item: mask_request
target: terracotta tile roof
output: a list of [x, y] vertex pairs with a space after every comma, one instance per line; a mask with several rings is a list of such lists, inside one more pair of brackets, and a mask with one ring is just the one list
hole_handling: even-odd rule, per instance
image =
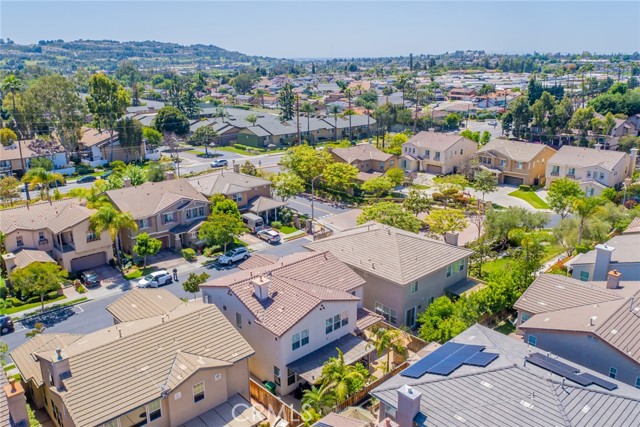
[[257, 188], [271, 185], [270, 181], [260, 178], [230, 171], [221, 171], [215, 173], [193, 177], [188, 180], [190, 184], [194, 187], [201, 193], [207, 196], [215, 194], [220, 194], [229, 195], [247, 191]]
[[15, 262], [16, 268], [23, 268], [34, 262], [51, 263], [57, 263], [48, 253], [44, 251], [27, 249], [23, 249], [15, 254]]
[[275, 264], [278, 258], [274, 256], [266, 254], [255, 253], [248, 259], [240, 264], [239, 264], [238, 268], [242, 270], [247, 270], [256, 268], [261, 267], [269, 266]]
[[33, 203], [28, 207], [24, 206], [8, 209], [0, 210], [0, 231], [6, 234], [10, 233], [16, 230], [36, 230], [49, 229], [54, 234], [65, 230], [89, 218], [94, 211], [79, 204], [78, 200], [70, 199], [66, 199], [58, 201]]
[[[79, 144], [85, 147], [91, 147], [97, 144], [108, 143], [109, 141], [109, 132], [105, 131], [100, 132], [96, 129], [91, 128], [87, 127], [82, 127], [82, 135]], [[114, 140], [116, 140], [118, 136], [117, 132], [114, 132]]]
[[180, 299], [165, 289], [141, 289], [135, 288], [122, 297], [107, 306], [106, 309], [118, 322], [125, 322], [147, 318], [162, 315], [166, 315], [185, 303]]
[[446, 150], [458, 142], [466, 138], [460, 135], [439, 133], [437, 132], [421, 131], [412, 137], [406, 144], [412, 144], [419, 147], [428, 148], [434, 150], [438, 150], [442, 151]]
[[383, 162], [393, 157], [394, 155], [383, 152], [371, 144], [362, 144], [345, 148], [336, 148], [331, 150], [332, 153], [341, 158], [345, 162], [350, 164], [356, 161], [366, 161], [370, 160]]
[[[22, 149], [22, 155], [24, 159], [27, 159], [37, 157], [50, 156], [55, 153], [59, 153], [64, 152], [64, 148], [57, 142], [53, 141], [48, 141], [36, 139], [37, 140], [26, 140], [20, 141], [20, 146]], [[4, 146], [0, 145], [0, 161], [16, 160], [20, 159], [20, 151], [16, 142], [10, 146]]]
[[502, 156], [515, 161], [524, 162], [530, 162], [537, 156], [546, 149], [556, 151], [546, 145], [517, 141], [494, 139], [478, 150], [477, 154], [479, 155], [487, 153], [495, 152]]
[[424, 237], [414, 233], [375, 223], [371, 223], [352, 229], [341, 234], [306, 244], [306, 248], [319, 251], [329, 251], [339, 259], [349, 265], [401, 285], [405, 285], [445, 267], [472, 254], [471, 250], [451, 245]]
[[[281, 336], [324, 301], [356, 301], [360, 299], [348, 293], [365, 284], [364, 280], [343, 263], [328, 252], [318, 252], [316, 253], [300, 253], [281, 258], [274, 264], [246, 270], [207, 282], [200, 287], [227, 287], [255, 315], [255, 321], [277, 336]], [[261, 301], [255, 296], [252, 280], [269, 277], [271, 281], [269, 287], [269, 298]]]
[[380, 315], [364, 308], [358, 308], [357, 313], [356, 331], [363, 331], [385, 319]]

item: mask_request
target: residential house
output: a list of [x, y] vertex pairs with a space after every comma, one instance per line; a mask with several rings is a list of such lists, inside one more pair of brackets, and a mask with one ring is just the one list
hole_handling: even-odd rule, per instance
[[476, 157], [480, 169], [486, 170], [494, 174], [499, 184], [518, 185], [544, 185], [547, 161], [555, 154], [555, 150], [547, 145], [499, 139], [494, 139], [478, 150]]
[[640, 389], [640, 315], [640, 281], [620, 281], [625, 276], [613, 269], [609, 273], [606, 282], [585, 282], [564, 276], [548, 274], [540, 275], [513, 306], [518, 310], [518, 328], [524, 335], [524, 341], [530, 345], [555, 354], [605, 375]]
[[77, 272], [108, 263], [113, 257], [112, 243], [109, 231], [104, 231], [99, 236], [90, 230], [90, 217], [95, 211], [84, 206], [74, 199], [66, 199], [58, 201], [34, 203], [26, 206], [0, 210], [0, 230], [5, 235], [4, 242], [7, 253], [2, 257], [8, 270], [24, 267], [32, 262], [58, 262], [66, 271]]
[[335, 162], [345, 163], [350, 164], [359, 170], [358, 180], [363, 181], [382, 175], [390, 168], [397, 166], [398, 159], [395, 155], [389, 154], [382, 151], [371, 144], [362, 144], [344, 148], [336, 148], [329, 150]]
[[406, 170], [416, 172], [423, 172], [446, 175], [446, 174], [455, 173], [469, 163], [470, 159], [474, 157], [477, 150], [477, 143], [469, 139], [459, 135], [439, 133], [426, 131], [421, 131], [415, 135], [402, 146], [402, 154], [400, 160], [400, 167]]
[[370, 394], [380, 400], [379, 426], [414, 427], [418, 426], [441, 427], [472, 425], [478, 427], [509, 426], [525, 426], [540, 427], [547, 426], [586, 427], [595, 424], [611, 427], [626, 427], [640, 423], [640, 399], [636, 390], [627, 385], [555, 356], [550, 357], [546, 354], [498, 332], [476, 324], [374, 389]]
[[457, 294], [462, 287], [468, 283], [468, 260], [473, 251], [427, 238], [414, 233], [375, 223], [369, 223], [334, 236], [306, 244], [305, 248], [317, 251], [329, 251], [337, 258], [348, 265], [366, 281], [364, 289], [364, 307], [381, 315], [392, 325], [415, 326], [418, 314], [426, 309], [434, 300], [448, 292]]
[[[195, 425], [211, 427], [222, 427], [243, 414], [253, 421], [242, 425], [252, 426], [264, 421], [264, 417], [250, 408], [248, 359], [254, 352], [248, 343], [235, 330], [215, 306], [196, 302], [182, 303], [167, 314], [150, 313], [144, 317], [84, 335], [54, 334], [42, 333], [11, 352], [11, 356], [28, 386], [36, 404], [45, 409], [57, 427], [150, 425], [154, 427]], [[249, 412], [231, 411], [234, 405], [243, 405]]]
[[[161, 182], [148, 182], [136, 187], [128, 187], [107, 191], [106, 194], [117, 209], [123, 212], [130, 212], [138, 225], [138, 231], [124, 230], [120, 232], [122, 249], [130, 252], [135, 244], [136, 235], [144, 232], [161, 241], [163, 248], [171, 248], [178, 251], [186, 247], [191, 247], [199, 244], [198, 231], [200, 226], [210, 212], [208, 199], [197, 191], [186, 179], [169, 179]], [[172, 178], [171, 172], [168, 178]]]
[[473, 101], [476, 97], [476, 93], [475, 89], [471, 88], [454, 88], [450, 90], [448, 96], [449, 100], [454, 101]]
[[276, 385], [278, 394], [286, 395], [305, 382], [314, 383], [319, 379], [323, 362], [337, 355], [336, 347], [343, 350], [347, 363], [351, 364], [367, 356], [373, 350], [367, 347], [366, 342], [354, 335], [360, 325], [369, 318], [380, 318], [361, 308], [364, 280], [329, 252], [313, 253], [297, 253], [284, 257], [273, 263], [266, 257], [254, 267], [209, 281], [201, 286], [204, 301], [216, 305], [256, 351], [256, 356], [250, 360], [250, 372], [262, 381], [272, 381]]
[[555, 179], [564, 177], [577, 181], [588, 196], [599, 196], [605, 188], [620, 188], [625, 179], [630, 176], [635, 166], [635, 158], [631, 158], [627, 153], [614, 151], [564, 145], [547, 161], [546, 170], [546, 184], [547, 188]]
[[625, 278], [625, 280], [640, 280], [640, 247], [640, 234], [630, 233], [615, 236], [603, 244], [596, 245], [594, 249], [585, 253], [579, 254], [567, 262], [566, 265], [571, 271], [572, 277], [584, 281], [601, 281], [606, 280], [608, 272], [614, 269], [619, 271]]
[[[121, 145], [118, 137], [118, 133], [114, 132], [113, 148], [112, 146], [109, 132], [105, 130], [101, 131], [97, 129], [87, 127], [83, 127], [81, 138], [78, 142], [78, 151], [81, 162], [94, 167], [104, 165], [117, 160], [127, 163], [134, 161], [145, 159], [154, 160], [159, 160], [160, 154], [158, 150], [151, 147], [147, 147], [144, 141], [140, 146], [134, 147], [125, 147]], [[155, 117], [155, 113], [150, 115], [135, 116], [136, 119], [143, 119], [143, 116], [148, 117], [149, 121], [139, 120], [146, 125], [150, 125], [150, 121]]]
[[23, 176], [31, 167], [32, 160], [39, 158], [49, 158], [53, 163], [54, 172], [64, 175], [72, 175], [75, 171], [75, 167], [68, 163], [66, 151], [57, 141], [31, 140], [16, 141], [7, 146], [0, 145], [0, 177], [15, 175], [19, 177]]

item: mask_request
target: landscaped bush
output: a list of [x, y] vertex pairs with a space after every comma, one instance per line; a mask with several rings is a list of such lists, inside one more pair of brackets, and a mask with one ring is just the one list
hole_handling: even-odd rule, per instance
[[272, 227], [278, 229], [282, 227], [282, 223], [279, 221], [272, 221], [271, 224]]
[[8, 288], [5, 286], [0, 286], [0, 299], [6, 299], [8, 294]]
[[58, 292], [56, 291], [52, 291], [48, 293], [47, 294], [45, 298], [46, 299], [50, 300], [55, 299], [58, 297]]
[[95, 169], [92, 167], [88, 165], [80, 163], [81, 164], [76, 165], [76, 173], [79, 175], [83, 175], [95, 173]]
[[245, 145], [237, 143], [232, 145], [234, 146], [233, 147], [240, 150], [247, 150], [249, 147]]
[[194, 249], [190, 248], [187, 248], [182, 250], [182, 255], [185, 259], [186, 261], [191, 262], [192, 262], [196, 260], [196, 253]]
[[211, 258], [215, 256], [216, 255], [221, 253], [221, 248], [218, 246], [211, 246], [213, 247], [208, 247], [203, 250], [203, 255], [206, 257]]
[[434, 192], [432, 195], [433, 200], [436, 202], [443, 202], [447, 199], [446, 198], [443, 194], [438, 192]]
[[524, 191], [532, 191], [532, 187], [529, 185], [520, 185], [519, 188], [519, 190]]
[[76, 290], [78, 293], [83, 294], [87, 292], [87, 290], [85, 286], [84, 285], [80, 285]]

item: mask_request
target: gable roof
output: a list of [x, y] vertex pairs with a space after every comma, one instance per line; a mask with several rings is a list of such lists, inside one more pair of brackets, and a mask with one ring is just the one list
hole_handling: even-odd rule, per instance
[[460, 135], [440, 133], [436, 132], [422, 131], [415, 135], [404, 144], [412, 144], [419, 147], [443, 151], [448, 149], [458, 142], [466, 139], [468, 139]]
[[383, 162], [393, 157], [392, 154], [385, 153], [371, 144], [362, 144], [344, 148], [336, 148], [331, 150], [331, 152], [346, 162], [350, 164], [356, 161], [366, 161], [370, 160]]
[[120, 211], [127, 211], [131, 213], [135, 219], [145, 218], [155, 215], [159, 213], [181, 200], [186, 199], [194, 201], [208, 202], [207, 198], [202, 195], [185, 179], [176, 179], [158, 182], [147, 182], [141, 185], [134, 187], [127, 187], [115, 190], [106, 191], [106, 194]]
[[633, 234], [640, 233], [640, 217], [635, 217], [628, 226], [623, 233], [624, 234]]
[[106, 309], [118, 322], [124, 322], [142, 319], [160, 315], [166, 315], [185, 303], [177, 297], [165, 289], [151, 288], [143, 289], [135, 288], [124, 296], [107, 306]]
[[611, 170], [621, 161], [628, 158], [627, 153], [623, 152], [604, 150], [600, 150], [592, 148], [563, 145], [548, 161], [549, 164], [574, 167], [586, 167], [599, 166], [607, 170]]
[[23, 268], [34, 262], [49, 263], [57, 263], [46, 251], [27, 249], [23, 249], [16, 253], [15, 254], [15, 267], [19, 269], [19, 268]]
[[546, 145], [517, 141], [494, 139], [478, 150], [478, 155], [494, 151], [505, 157], [515, 161], [524, 162], [529, 162], [545, 150], [554, 150]]
[[207, 196], [211, 196], [215, 194], [220, 194], [229, 195], [252, 190], [252, 189], [271, 185], [270, 181], [260, 178], [240, 173], [236, 173], [231, 171], [221, 171], [210, 174], [198, 176], [188, 179], [188, 182], [199, 192]]
[[[281, 336], [295, 325], [324, 301], [359, 301], [359, 298], [350, 294], [353, 289], [364, 285], [364, 280], [343, 263], [328, 252], [298, 253], [281, 258], [274, 264], [242, 271], [207, 282], [200, 287], [224, 287], [230, 289], [255, 317], [254, 322], [261, 325], [276, 336]], [[270, 278], [269, 297], [261, 302], [255, 295], [252, 280], [264, 280], [265, 276]]]
[[[22, 155], [24, 159], [39, 157], [49, 157], [56, 153], [63, 153], [65, 150], [60, 143], [52, 140], [46, 140], [36, 139], [34, 140], [24, 140], [20, 141], [20, 146], [22, 150]], [[0, 145], [0, 161], [16, 160], [20, 159], [20, 151], [17, 140], [12, 145], [6, 146]]]
[[369, 223], [337, 235], [304, 245], [306, 248], [317, 251], [329, 251], [339, 259], [349, 265], [398, 284], [404, 285], [426, 276], [448, 265], [472, 255], [472, 250], [451, 245], [421, 236], [417, 234], [376, 223]]
[[8, 209], [0, 210], [0, 231], [7, 234], [17, 230], [29, 230], [33, 231], [37, 230], [48, 229], [54, 234], [65, 230], [89, 218], [94, 211], [86, 207], [79, 204], [78, 200], [72, 199], [65, 199], [57, 201], [35, 203], [28, 206], [22, 206]]
[[[108, 131], [100, 131], [97, 129], [86, 127], [82, 127], [81, 131], [82, 133], [81, 137], [78, 143], [85, 147], [91, 147], [95, 145], [102, 145], [108, 143], [110, 135]], [[114, 142], [118, 137], [118, 133], [114, 131]]]
[[[615, 249], [611, 255], [611, 267], [614, 268], [616, 263], [636, 263], [640, 262], [640, 253], [637, 249], [640, 245], [640, 233], [632, 233], [614, 236], [603, 245], [615, 248]], [[596, 248], [588, 252], [580, 254], [570, 260], [567, 264], [572, 266], [579, 265], [591, 264], [595, 263], [597, 252]]]

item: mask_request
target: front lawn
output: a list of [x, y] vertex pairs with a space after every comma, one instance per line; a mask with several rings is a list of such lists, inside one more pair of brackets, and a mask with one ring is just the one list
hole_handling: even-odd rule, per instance
[[283, 225], [277, 230], [284, 234], [291, 234], [297, 231], [297, 230], [295, 227]]
[[516, 329], [515, 325], [508, 320], [505, 320], [499, 325], [495, 328], [495, 330], [502, 333], [506, 335], [508, 335], [515, 332], [517, 330]]
[[536, 193], [532, 191], [527, 191], [517, 190], [507, 194], [525, 201], [535, 208], [538, 209], [550, 209], [547, 203], [539, 197]]
[[154, 267], [147, 267], [146, 269], [142, 269], [137, 267], [132, 267], [127, 273], [123, 275], [125, 279], [130, 280], [136, 279], [145, 276], [150, 273], [156, 270], [156, 268]]
[[265, 154], [263, 153], [257, 153], [249, 152], [245, 150], [243, 150], [230, 146], [224, 146], [222, 147], [218, 147], [212, 148], [211, 147], [210, 152], [214, 153], [217, 151], [221, 151], [234, 153], [245, 156], [255, 156], [261, 154]]

